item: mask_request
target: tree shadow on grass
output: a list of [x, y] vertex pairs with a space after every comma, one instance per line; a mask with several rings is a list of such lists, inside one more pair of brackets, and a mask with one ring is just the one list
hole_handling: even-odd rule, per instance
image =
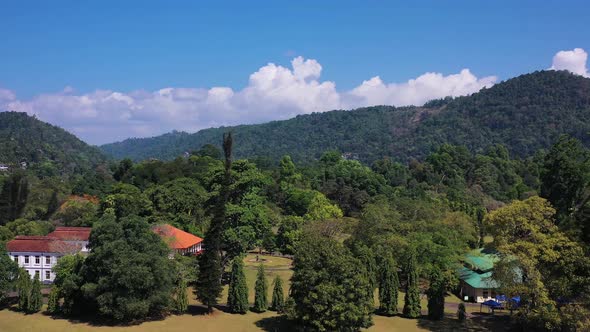
[[472, 332], [495, 331], [510, 331], [511, 325], [508, 316], [496, 316], [485, 314], [477, 314], [468, 319], [464, 322], [459, 321], [454, 314], [445, 314], [444, 320], [436, 321], [430, 320], [423, 316], [418, 320], [418, 327], [432, 331], [467, 331]]
[[255, 325], [265, 331], [270, 332], [293, 332], [298, 330], [294, 326], [293, 322], [288, 320], [285, 315], [279, 315], [281, 316], [276, 316], [263, 318], [257, 321]]

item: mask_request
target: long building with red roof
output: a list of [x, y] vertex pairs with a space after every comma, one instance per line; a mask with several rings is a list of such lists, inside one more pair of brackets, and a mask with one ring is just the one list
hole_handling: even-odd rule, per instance
[[84, 253], [88, 251], [88, 242], [91, 228], [83, 227], [58, 227], [46, 236], [17, 236], [6, 245], [9, 256], [30, 274], [31, 278], [38, 276], [41, 282], [46, 283], [52, 283], [55, 277], [55, 273], [52, 270], [58, 259], [64, 255], [73, 254], [81, 252]]
[[203, 239], [194, 235], [167, 224], [155, 225], [152, 229], [155, 233], [161, 236], [164, 241], [168, 244], [168, 246], [176, 252], [183, 255], [192, 255], [199, 254], [202, 250], [202, 245]]

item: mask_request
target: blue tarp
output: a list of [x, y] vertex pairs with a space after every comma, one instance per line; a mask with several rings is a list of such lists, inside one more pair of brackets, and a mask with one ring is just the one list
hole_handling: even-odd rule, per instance
[[507, 299], [506, 295], [497, 295], [496, 298], [497, 301], [502, 302], [507, 300]]
[[484, 305], [494, 308], [495, 307], [501, 307], [502, 305], [501, 303], [493, 300], [488, 300], [484, 302], [481, 304]]

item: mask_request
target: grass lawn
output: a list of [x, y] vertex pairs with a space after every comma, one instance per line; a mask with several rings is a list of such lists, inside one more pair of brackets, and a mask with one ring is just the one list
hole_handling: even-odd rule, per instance
[[[110, 326], [100, 325], [89, 321], [55, 318], [39, 313], [31, 315], [27, 315], [8, 309], [0, 310], [0, 331], [42, 331], [46, 332], [69, 331], [123, 331], [127, 332], [142, 331], [180, 331], [184, 332], [188, 330], [209, 331], [234, 331], [238, 332], [263, 331], [290, 331], [290, 326], [273, 312], [268, 312], [260, 314], [250, 312], [244, 315], [236, 315], [217, 310], [211, 315], [204, 314], [205, 310], [194, 298], [191, 290], [189, 313], [180, 316], [172, 315], [163, 320], [146, 322], [139, 325], [127, 326]], [[490, 315], [480, 315], [470, 320], [466, 326], [461, 325], [454, 317], [456, 311], [455, 307], [445, 310], [447, 317], [442, 322], [432, 322], [425, 319], [412, 320], [399, 317], [391, 317], [373, 316], [374, 326], [366, 330], [371, 332], [422, 331], [474, 331], [501, 330], [501, 323], [496, 319], [490, 320]], [[288, 295], [288, 281], [292, 274], [290, 259], [268, 256], [260, 256], [266, 269], [266, 274], [269, 285], [269, 299], [272, 291], [272, 281], [276, 275], [280, 275], [284, 282], [284, 292]], [[250, 291], [249, 293], [250, 303], [254, 300], [254, 286], [258, 265], [262, 262], [256, 262], [256, 254], [250, 254], [245, 257], [245, 272]], [[445, 302], [458, 304], [460, 300], [453, 295], [448, 295]], [[227, 302], [227, 285], [219, 302], [222, 306]], [[399, 293], [400, 312], [403, 305], [404, 293]], [[426, 300], [424, 297], [421, 302], [424, 315], [426, 312]], [[468, 312], [473, 312], [475, 307], [468, 307]]]

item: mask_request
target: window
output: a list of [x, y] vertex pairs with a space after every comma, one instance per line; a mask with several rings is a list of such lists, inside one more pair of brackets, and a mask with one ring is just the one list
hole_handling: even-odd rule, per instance
[[51, 258], [50, 256], [46, 256], [45, 259], [45, 264], [51, 264]]
[[29, 264], [29, 256], [25, 256], [25, 264]]
[[39, 270], [35, 270], [35, 278], [39, 278], [40, 274], [40, 271]]
[[14, 256], [14, 262], [18, 262], [17, 263], [19, 262], [18, 257], [19, 256]]
[[40, 256], [35, 256], [35, 264], [40, 264]]
[[483, 291], [483, 296], [484, 300], [486, 298], [488, 298], [488, 291], [486, 290], [487, 291]]
[[48, 280], [50, 279], [50, 271], [46, 270], [45, 273], [45, 279]]

